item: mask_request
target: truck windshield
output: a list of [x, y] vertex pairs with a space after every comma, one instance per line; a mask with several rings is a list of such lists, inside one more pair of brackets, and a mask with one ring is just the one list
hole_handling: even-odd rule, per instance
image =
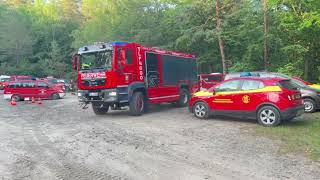
[[85, 70], [100, 69], [107, 69], [107, 70], [111, 69], [112, 65], [112, 63], [113, 51], [109, 50], [108, 51], [104, 51], [87, 53], [81, 55], [80, 58], [80, 65], [81, 70]]

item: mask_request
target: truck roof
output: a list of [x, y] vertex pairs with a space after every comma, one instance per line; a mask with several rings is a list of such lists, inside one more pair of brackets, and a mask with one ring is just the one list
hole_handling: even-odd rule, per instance
[[132, 45], [140, 47], [145, 51], [152, 52], [160, 54], [175, 56], [190, 58], [196, 58], [196, 56], [192, 54], [179, 52], [167, 50], [165, 50], [155, 47], [146, 47], [141, 45], [137, 43], [131, 42], [114, 42], [108, 43], [100, 42], [94, 44], [81, 47], [78, 51], [78, 54], [84, 54], [89, 53], [102, 51], [111, 50], [114, 48], [112, 47], [123, 47]]

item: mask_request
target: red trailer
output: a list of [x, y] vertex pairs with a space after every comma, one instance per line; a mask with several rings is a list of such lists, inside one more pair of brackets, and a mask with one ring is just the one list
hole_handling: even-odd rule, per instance
[[172, 102], [182, 106], [187, 106], [191, 93], [195, 92], [198, 88], [197, 75], [197, 67], [195, 55], [145, 47], [137, 43], [117, 42], [111, 43], [99, 43], [82, 47], [74, 57], [74, 69], [78, 71], [78, 96], [80, 101], [86, 104], [91, 103], [93, 109], [96, 114], [103, 114], [107, 112], [110, 106], [113, 109], [120, 109], [124, 106], [128, 106], [132, 115], [141, 115], [147, 108], [148, 104], [157, 104], [167, 102]]

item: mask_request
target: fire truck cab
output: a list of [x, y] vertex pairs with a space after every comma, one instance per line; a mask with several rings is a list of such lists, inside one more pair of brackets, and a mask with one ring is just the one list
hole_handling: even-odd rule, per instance
[[78, 73], [78, 95], [80, 102], [87, 104], [91, 103], [93, 110], [96, 114], [104, 114], [108, 112], [109, 108], [116, 109], [120, 109], [124, 106], [129, 106], [130, 113], [133, 115], [141, 115], [146, 111], [148, 104], [156, 104], [166, 102], [172, 102], [182, 106], [187, 106], [189, 101], [190, 95], [198, 89], [197, 80], [197, 69], [196, 60], [194, 55], [145, 47], [135, 43], [117, 42], [111, 43], [99, 43], [82, 47], [74, 57], [74, 68]]

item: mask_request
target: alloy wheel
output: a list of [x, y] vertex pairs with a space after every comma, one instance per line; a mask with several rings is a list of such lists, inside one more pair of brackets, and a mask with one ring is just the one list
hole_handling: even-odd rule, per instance
[[202, 118], [206, 115], [206, 107], [205, 106], [201, 104], [197, 104], [195, 107], [194, 112], [197, 117]]
[[273, 113], [273, 111], [269, 109], [267, 109], [263, 110], [260, 114], [260, 118], [263, 123], [264, 124], [268, 125], [272, 125], [276, 120], [276, 115], [274, 111]]

